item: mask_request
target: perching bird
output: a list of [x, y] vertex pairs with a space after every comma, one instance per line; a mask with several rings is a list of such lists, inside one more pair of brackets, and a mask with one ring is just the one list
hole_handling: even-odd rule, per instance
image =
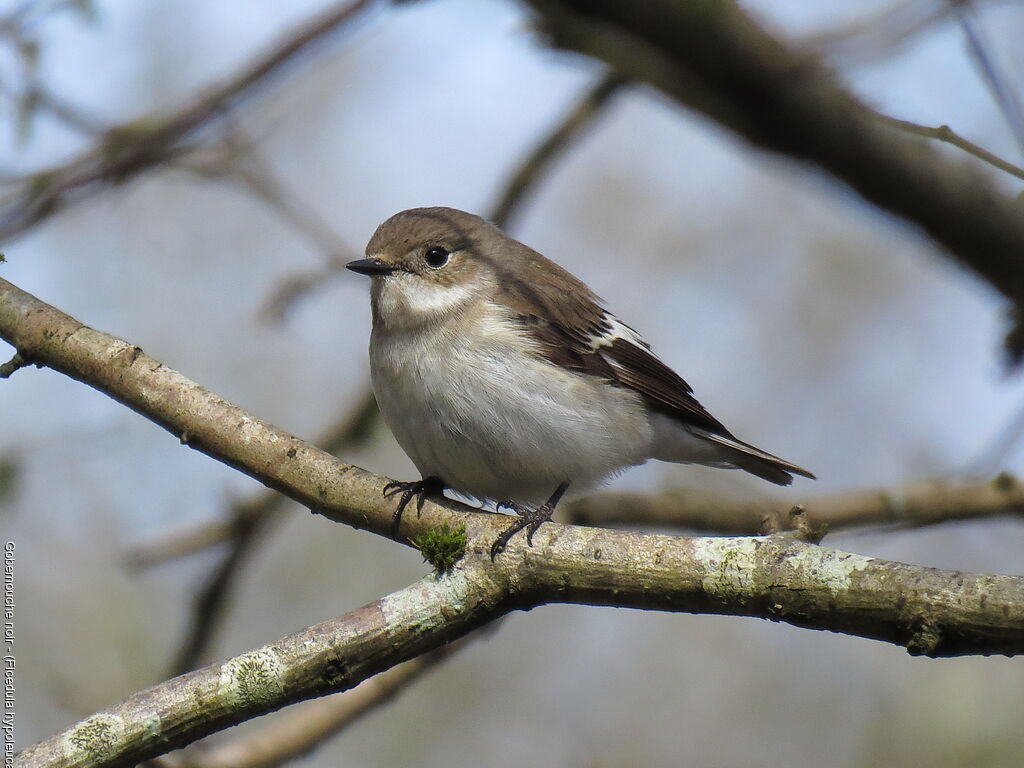
[[372, 332], [369, 346], [372, 386], [384, 420], [421, 473], [420, 481], [389, 484], [385, 494], [402, 493], [393, 521], [396, 527], [409, 500], [449, 489], [514, 510], [521, 517], [495, 541], [490, 555], [498, 554], [517, 531], [527, 528], [527, 541], [550, 516], [565, 490], [587, 491], [618, 471], [651, 459], [741, 469], [773, 483], [787, 486], [795, 473], [813, 479], [811, 472], [737, 439], [694, 398], [690, 385], [655, 356], [642, 337], [601, 306], [599, 298], [579, 279], [478, 216], [448, 207], [406, 209], [382, 223], [366, 246], [366, 258], [348, 263], [347, 268], [371, 277]]

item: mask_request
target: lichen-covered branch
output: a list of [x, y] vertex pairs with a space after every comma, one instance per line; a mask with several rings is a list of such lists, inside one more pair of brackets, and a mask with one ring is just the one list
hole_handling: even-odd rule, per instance
[[465, 645], [465, 640], [450, 643], [385, 671], [361, 683], [354, 689], [298, 705], [274, 716], [258, 730], [189, 755], [187, 768], [271, 768], [307, 754], [360, 718], [392, 700], [414, 682]]
[[[257, 419], [146, 355], [138, 347], [92, 329], [0, 278], [0, 336], [13, 344], [26, 360], [53, 368], [109, 394], [182, 438], [185, 443], [252, 476], [331, 519], [388, 536], [393, 505], [380, 495], [385, 479], [342, 462], [312, 446]], [[653, 564], [651, 574], [636, 577], [646, 590], [629, 598], [636, 607], [677, 607], [688, 605], [687, 610], [711, 610], [723, 604], [726, 612], [774, 617], [768, 606], [751, 602], [763, 590], [754, 580], [748, 583], [756, 592], [742, 594], [735, 604], [707, 602], [686, 603], [689, 587], [681, 586], [683, 602], [673, 603], [657, 580], [665, 576], [656, 562], [669, 548], [678, 551], [679, 542], [703, 540], [550, 524], [543, 526], [537, 549], [526, 549], [520, 540], [498, 562], [515, 563], [525, 550], [533, 564], [539, 552], [552, 553], [557, 543], [574, 542], [554, 563], [563, 562], [566, 572], [605, 574], [587, 586], [584, 581], [572, 589], [569, 576], [526, 589], [520, 575], [512, 579], [518, 594], [532, 604], [548, 601], [608, 602], [599, 595], [608, 590], [623, 598], [627, 585], [601, 579], [628, 579], [629, 567], [616, 574], [605, 569], [618, 558], [634, 558], [638, 570]], [[948, 636], [961, 638], [955, 645], [937, 645], [934, 652], [1024, 652], [1024, 578], [978, 576], [973, 579], [1007, 579], [1017, 590], [989, 590], [978, 615], [974, 593], [963, 592], [963, 624]], [[889, 580], [876, 605], [865, 605], [864, 623], [855, 633], [892, 641], [900, 638], [893, 628], [902, 619], [907, 595], [919, 584], [927, 583], [925, 600], [933, 599], [944, 624], [954, 615], [944, 613], [964, 586], [966, 576], [901, 564], [902, 577]], [[422, 515], [405, 514], [399, 534], [402, 543], [444, 523], [466, 525], [472, 547], [485, 550], [505, 525], [503, 516], [477, 513], [454, 501], [425, 504]], [[832, 560], [824, 554], [800, 560], [813, 564], [809, 577], [818, 590], [832, 591], [836, 584], [847, 585], [835, 577], [854, 556], [839, 552]], [[765, 550], [746, 537], [733, 546], [724, 539], [713, 539], [688, 551], [698, 562], [697, 569], [708, 568], [719, 546], [739, 547], [747, 570]], [[800, 618], [798, 624], [855, 631], [833, 606], [821, 614]], [[798, 590], [809, 595], [814, 589], [802, 583]], [[772, 588], [788, 589], [784, 578]], [[687, 571], [671, 568], [681, 580]], [[885, 617], [880, 625], [872, 620], [872, 615]]]
[[[554, 44], [602, 59], [627, 77], [651, 83], [681, 102], [702, 111], [757, 146], [817, 164], [876, 205], [917, 224], [960, 262], [1008, 298], [1019, 311], [1024, 307], [1024, 222], [1017, 204], [978, 169], [946, 159], [919, 142], [888, 129], [816, 59], [791, 48], [759, 27], [733, 2], [718, 0], [651, 0], [641, 3], [623, 3], [612, 0], [531, 0]], [[1008, 338], [1008, 350], [1015, 361], [1024, 355], [1023, 329]]]
[[551, 531], [535, 550], [526, 550], [519, 581], [527, 605], [543, 602], [566, 602], [688, 612], [755, 616], [803, 627], [842, 632], [899, 644], [915, 655], [951, 656], [975, 653], [980, 643], [991, 653], [1015, 654], [1024, 650], [1024, 576], [961, 573], [916, 566], [849, 553], [810, 543], [789, 532], [760, 537], [677, 537], [569, 526]]
[[[550, 524], [542, 526], [531, 549], [520, 536], [495, 563], [488, 556], [490, 545], [506, 524], [503, 516], [474, 512], [455, 502], [425, 503], [422, 513], [403, 516], [401, 541], [448, 523], [465, 524], [469, 538], [465, 557], [447, 575], [433, 576], [359, 611], [266, 646], [229, 662], [189, 673], [138, 695], [21, 754], [20, 766], [124, 766], [191, 742], [213, 731], [295, 701], [339, 690], [462, 635], [509, 610], [563, 602], [762, 617], [804, 627], [838, 631], [905, 645], [911, 652], [936, 656], [1024, 652], [1024, 577], [953, 572], [887, 561], [821, 547], [789, 532], [765, 537], [693, 538]], [[177, 435], [185, 443], [256, 478], [331, 519], [388, 536], [393, 505], [380, 494], [385, 482], [249, 415], [126, 342], [92, 329], [0, 278], [0, 334], [26, 361], [58, 370], [117, 399]]]
[[475, 546], [463, 561], [444, 575], [434, 575], [350, 614], [146, 690], [29, 749], [21, 754], [18, 768], [104, 768], [129, 765], [293, 702], [345, 689], [372, 675], [469, 632], [509, 610], [559, 602], [761, 617], [805, 627], [838, 631], [903, 644], [914, 654], [947, 655], [978, 651], [1010, 653], [1024, 649], [1024, 577], [949, 572], [892, 562], [816, 546], [787, 533], [766, 537], [688, 538], [550, 525], [538, 532], [536, 548], [515, 547], [516, 556], [491, 563], [485, 546]]
[[110, 768], [128, 766], [191, 743], [200, 738], [294, 702], [352, 688], [369, 677], [462, 636], [495, 617], [504, 608], [500, 596], [507, 590], [491, 576], [503, 574], [499, 569], [490, 572], [480, 563], [442, 578], [431, 575], [399, 591], [340, 617], [314, 626], [221, 663], [210, 665], [135, 694], [119, 704], [91, 716], [60, 733], [21, 752], [17, 768]]

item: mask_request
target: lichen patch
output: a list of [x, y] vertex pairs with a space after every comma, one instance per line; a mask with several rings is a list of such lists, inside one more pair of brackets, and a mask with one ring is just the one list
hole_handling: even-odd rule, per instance
[[754, 579], [758, 541], [755, 537], [739, 537], [717, 538], [704, 537], [693, 540], [694, 554], [698, 562], [706, 563], [706, 571], [702, 579], [702, 586], [708, 594], [726, 600], [734, 597], [739, 594], [749, 593], [754, 584]]
[[83, 753], [88, 757], [88, 762], [98, 762], [112, 755], [123, 742], [125, 734], [125, 724], [122, 718], [114, 714], [101, 712], [89, 717], [70, 730], [64, 738], [64, 747], [66, 755], [73, 761], [78, 762], [75, 758]]
[[220, 682], [221, 690], [244, 707], [257, 707], [269, 705], [278, 699], [283, 690], [282, 678], [284, 667], [277, 653], [272, 648], [264, 647], [238, 656], [225, 663], [221, 669]]

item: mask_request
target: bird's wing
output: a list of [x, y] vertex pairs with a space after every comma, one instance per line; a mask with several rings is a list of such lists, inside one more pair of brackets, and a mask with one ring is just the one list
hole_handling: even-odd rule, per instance
[[502, 296], [502, 303], [511, 309], [513, 316], [534, 338], [547, 360], [570, 370], [603, 377], [613, 383], [637, 391], [654, 408], [690, 425], [731, 438], [731, 433], [698, 402], [687, 382], [656, 357], [639, 334], [602, 307], [597, 299], [585, 285], [574, 279], [576, 291], [559, 291], [544, 282], [519, 282]]

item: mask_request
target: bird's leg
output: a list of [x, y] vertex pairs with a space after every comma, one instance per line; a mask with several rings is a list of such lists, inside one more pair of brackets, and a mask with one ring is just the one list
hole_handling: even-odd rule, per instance
[[401, 493], [401, 497], [393, 516], [391, 527], [391, 535], [394, 539], [405, 508], [415, 496], [417, 500], [417, 516], [419, 516], [426, 497], [432, 494], [442, 494], [446, 486], [441, 478], [436, 476], [429, 476], [416, 481], [394, 481], [387, 484], [383, 490], [383, 496], [388, 497]]
[[527, 532], [527, 544], [532, 547], [532, 536], [544, 522], [550, 521], [555, 508], [568, 487], [569, 482], [562, 482], [549, 499], [541, 506], [534, 509], [521, 505], [511, 500], [503, 500], [496, 505], [496, 509], [507, 508], [512, 510], [521, 517], [500, 534], [492, 546], [490, 552], [492, 560], [505, 549], [507, 544], [514, 535], [525, 528]]

